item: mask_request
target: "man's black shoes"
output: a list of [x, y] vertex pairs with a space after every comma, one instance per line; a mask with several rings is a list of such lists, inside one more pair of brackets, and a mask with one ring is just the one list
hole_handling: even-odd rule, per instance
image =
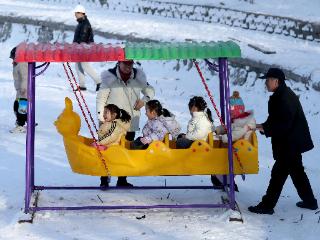
[[316, 199], [315, 201], [308, 203], [310, 202], [301, 201], [296, 203], [296, 206], [300, 208], [311, 209], [309, 210], [314, 210], [318, 209], [318, 205]]
[[274, 213], [274, 209], [273, 208], [269, 208], [265, 206], [263, 205], [265, 204], [260, 203], [256, 206], [251, 206], [247, 209], [251, 212], [259, 214], [267, 214], [272, 215]]

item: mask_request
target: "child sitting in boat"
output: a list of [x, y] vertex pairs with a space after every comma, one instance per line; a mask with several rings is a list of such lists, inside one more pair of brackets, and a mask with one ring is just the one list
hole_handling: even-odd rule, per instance
[[[121, 135], [125, 135], [130, 127], [131, 116], [124, 110], [113, 104], [109, 104], [104, 107], [103, 117], [105, 121], [101, 124], [99, 129], [97, 133], [98, 133], [98, 139], [97, 146], [93, 145], [94, 146], [101, 150], [106, 150], [110, 146], [119, 144], [121, 139]], [[101, 176], [100, 181], [101, 179], [100, 187], [106, 188], [109, 186], [110, 178], [106, 176]], [[119, 181], [119, 176], [118, 181]], [[126, 183], [126, 179], [125, 180]]]
[[170, 133], [173, 138], [177, 137], [181, 129], [179, 123], [175, 120], [175, 116], [166, 109], [162, 107], [161, 103], [157, 100], [151, 100], [146, 103], [146, 113], [148, 120], [142, 130], [143, 136], [138, 138], [133, 142], [132, 147], [134, 149], [146, 149], [151, 142], [157, 140], [162, 141], [167, 133]]
[[207, 140], [208, 134], [213, 131], [214, 126], [210, 109], [207, 108], [207, 104], [203, 98], [199, 96], [194, 96], [196, 97], [191, 98], [188, 105], [190, 113], [192, 117], [188, 124], [187, 129], [187, 134], [180, 134], [177, 140], [176, 144], [176, 148], [182, 149], [185, 148], [189, 148], [195, 140]]
[[[253, 113], [253, 111], [245, 111], [245, 106], [243, 101], [238, 91], [234, 91], [232, 96], [230, 98], [230, 108], [231, 120], [232, 140], [233, 142], [238, 140], [240, 139], [244, 139], [248, 140], [254, 130], [255, 130], [256, 126], [256, 122]], [[228, 142], [228, 138], [224, 126], [218, 126], [215, 131], [217, 135], [220, 135], [220, 139], [221, 137], [223, 143], [227, 143]]]
[[101, 124], [101, 125], [97, 133], [98, 133], [98, 143], [97, 141], [98, 146], [97, 147], [101, 149], [99, 150], [104, 150], [108, 147], [112, 145], [116, 145], [120, 143], [121, 137], [121, 136], [126, 134], [130, 126], [131, 117], [125, 110], [121, 109], [115, 105], [113, 104], [108, 104], [108, 105], [104, 107], [104, 114], [103, 114], [105, 122]]
[[[240, 139], [244, 139], [248, 140], [250, 137], [253, 131], [255, 131], [256, 126], [256, 122], [252, 111], [245, 111], [245, 106], [243, 101], [238, 91], [234, 91], [232, 96], [230, 98], [230, 107], [231, 123], [231, 127], [232, 141], [234, 142]], [[228, 143], [228, 137], [224, 126], [218, 126], [215, 131], [223, 143]], [[211, 175], [211, 182], [215, 188], [223, 188], [222, 179], [222, 175]], [[235, 183], [235, 190], [238, 191], [237, 185]]]

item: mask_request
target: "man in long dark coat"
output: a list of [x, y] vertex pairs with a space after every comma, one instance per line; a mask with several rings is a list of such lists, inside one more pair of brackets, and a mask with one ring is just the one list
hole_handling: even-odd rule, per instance
[[280, 196], [283, 187], [288, 176], [290, 175], [294, 185], [297, 190], [298, 194], [302, 201], [295, 203], [299, 207], [314, 210], [318, 208], [317, 200], [315, 198], [308, 178], [303, 167], [301, 154], [310, 150], [314, 147], [310, 134], [308, 125], [306, 118], [299, 100], [295, 93], [285, 84], [285, 75], [282, 70], [275, 68], [270, 68], [264, 78], [266, 78], [266, 84], [268, 91], [273, 93], [268, 102], [268, 111], [269, 115], [266, 121], [262, 124], [257, 124], [257, 129], [267, 137], [271, 137], [273, 155], [275, 162], [271, 173], [271, 177], [267, 191], [258, 205], [249, 207], [248, 210], [255, 213], [266, 214], [273, 214], [277, 202]]

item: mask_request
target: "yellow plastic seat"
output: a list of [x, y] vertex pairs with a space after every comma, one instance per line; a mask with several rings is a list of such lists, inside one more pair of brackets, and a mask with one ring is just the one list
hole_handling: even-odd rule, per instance
[[214, 145], [213, 133], [211, 131], [208, 135], [207, 141], [209, 145], [213, 147]]
[[[187, 149], [175, 149], [174, 141], [169, 141], [169, 135], [166, 135], [163, 142], [159, 141], [152, 142], [146, 150], [130, 150], [130, 141], [128, 141], [122, 136], [120, 144], [111, 146], [106, 150], [102, 152], [103, 157], [106, 161], [111, 176], [150, 176], [173, 175], [198, 175], [225, 174], [229, 174], [228, 161], [228, 148], [223, 148], [215, 147], [216, 143], [213, 139], [213, 136], [209, 134], [208, 141], [196, 141]], [[73, 112], [71, 99], [66, 98], [66, 107], [55, 123], [57, 130], [63, 137], [66, 153], [71, 167], [74, 172], [81, 174], [96, 176], [105, 176], [107, 173], [96, 149], [90, 146], [92, 139], [78, 135], [80, 128], [80, 119], [77, 113]], [[239, 164], [234, 156], [234, 174], [254, 174], [258, 173], [258, 145], [255, 133], [253, 132], [251, 141], [243, 140], [236, 141], [233, 145], [239, 156], [243, 169], [239, 165]]]
[[169, 133], [167, 133], [164, 138], [163, 141], [164, 144], [168, 147], [170, 147], [170, 142]]

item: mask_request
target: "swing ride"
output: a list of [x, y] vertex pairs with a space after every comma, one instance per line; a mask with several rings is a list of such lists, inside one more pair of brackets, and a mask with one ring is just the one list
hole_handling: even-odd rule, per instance
[[[240, 48], [236, 43], [229, 41], [227, 42], [174, 43], [128, 43], [124, 45], [98, 44], [44, 44], [22, 43], [18, 46], [15, 61], [20, 62], [28, 62], [28, 115], [26, 161], [26, 181], [25, 212], [33, 212], [43, 210], [71, 210], [94, 209], [134, 209], [157, 208], [212, 208], [219, 207], [235, 209], [234, 175], [254, 174], [258, 173], [258, 144], [256, 135], [253, 131], [249, 140], [241, 139], [233, 143], [231, 133], [230, 107], [229, 102], [230, 91], [227, 67], [227, 58], [236, 58], [241, 56]], [[146, 150], [131, 150], [129, 141], [122, 137], [120, 144], [112, 146], [103, 151], [93, 147], [91, 143], [96, 143], [96, 125], [71, 69], [69, 62], [94, 62], [132, 60], [173, 60], [176, 59], [192, 59], [196, 67], [206, 91], [221, 123], [228, 132], [228, 144], [222, 144], [221, 140], [214, 139], [213, 135], [209, 134], [207, 141], [196, 141], [187, 149], [176, 149], [174, 141], [167, 135], [163, 141], [153, 141]], [[65, 108], [54, 124], [63, 138], [66, 154], [73, 172], [93, 176], [167, 176], [208, 175], [217, 174], [224, 175], [224, 186], [229, 180], [230, 188], [226, 188], [229, 199], [227, 203], [213, 204], [131, 206], [40, 207], [30, 207], [31, 195], [37, 190], [64, 189], [100, 189], [96, 187], [64, 187], [36, 186], [34, 182], [34, 162], [35, 126], [34, 114], [35, 110], [35, 78], [46, 70], [51, 62], [62, 62], [69, 82], [91, 134], [91, 138], [79, 135], [81, 123], [79, 115], [73, 111], [73, 103], [69, 98], [65, 98]], [[220, 94], [220, 113], [215, 103], [198, 64], [195, 59], [204, 60], [211, 69], [219, 72]], [[137, 187], [132, 189], [180, 189], [189, 188], [198, 189], [211, 187], [192, 186], [178, 187], [172, 186], [156, 187]], [[215, 64], [206, 59], [217, 59], [219, 64]], [[45, 66], [41, 72], [36, 74], [35, 69]], [[36, 62], [44, 62], [44, 64], [36, 67]]]

